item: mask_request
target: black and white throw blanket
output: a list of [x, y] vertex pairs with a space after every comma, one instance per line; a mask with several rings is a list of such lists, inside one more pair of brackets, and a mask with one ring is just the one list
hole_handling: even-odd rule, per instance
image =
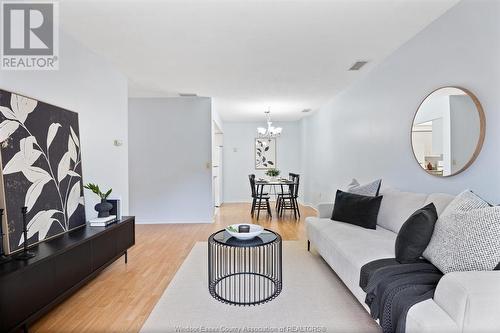
[[443, 274], [434, 266], [430, 263], [424, 260], [417, 263], [407, 264], [400, 264], [394, 259], [381, 259], [370, 262], [362, 267], [360, 277], [360, 287], [367, 293], [365, 303], [369, 306], [371, 315], [374, 319], [378, 319], [384, 333], [405, 333], [406, 316], [408, 311], [414, 304], [432, 298], [436, 287]]

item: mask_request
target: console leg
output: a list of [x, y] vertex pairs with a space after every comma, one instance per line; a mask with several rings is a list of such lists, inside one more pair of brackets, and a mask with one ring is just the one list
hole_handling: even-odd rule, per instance
[[308, 239], [307, 244], [307, 251], [310, 251], [310, 242]]
[[23, 329], [22, 327], [23, 333], [28, 333], [28, 324], [26, 323], [24, 324], [23, 325]]
[[129, 252], [125, 251], [124, 256], [125, 264], [129, 263], [128, 262], [128, 253]]

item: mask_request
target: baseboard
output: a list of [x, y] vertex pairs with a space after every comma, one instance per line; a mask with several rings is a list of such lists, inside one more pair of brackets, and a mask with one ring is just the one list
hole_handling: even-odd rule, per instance
[[213, 219], [209, 220], [168, 220], [138, 219], [136, 216], [136, 224], [209, 224], [214, 222], [214, 220]]
[[317, 211], [317, 209], [316, 205], [312, 204], [313, 203], [309, 203], [301, 202], [299, 199], [299, 204], [303, 206], [308, 207], [316, 211]]

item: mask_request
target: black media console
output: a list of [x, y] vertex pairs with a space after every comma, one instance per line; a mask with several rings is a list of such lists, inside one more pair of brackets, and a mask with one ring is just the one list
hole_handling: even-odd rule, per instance
[[93, 227], [85, 226], [29, 248], [37, 256], [25, 261], [12, 260], [0, 265], [0, 332], [15, 332], [21, 329], [26, 331], [31, 323], [68, 297], [93, 278], [101, 271], [124, 254], [127, 262], [127, 249], [135, 244], [135, 217], [124, 217], [123, 219], [107, 227]]

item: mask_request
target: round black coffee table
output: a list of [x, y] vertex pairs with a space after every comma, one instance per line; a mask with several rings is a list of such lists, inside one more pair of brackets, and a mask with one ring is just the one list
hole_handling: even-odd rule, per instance
[[222, 302], [234, 305], [255, 305], [267, 302], [278, 296], [282, 289], [282, 243], [280, 235], [272, 231], [265, 229], [262, 234], [250, 240], [239, 240], [222, 230], [211, 235], [208, 240], [208, 282], [210, 294], [216, 299]]

